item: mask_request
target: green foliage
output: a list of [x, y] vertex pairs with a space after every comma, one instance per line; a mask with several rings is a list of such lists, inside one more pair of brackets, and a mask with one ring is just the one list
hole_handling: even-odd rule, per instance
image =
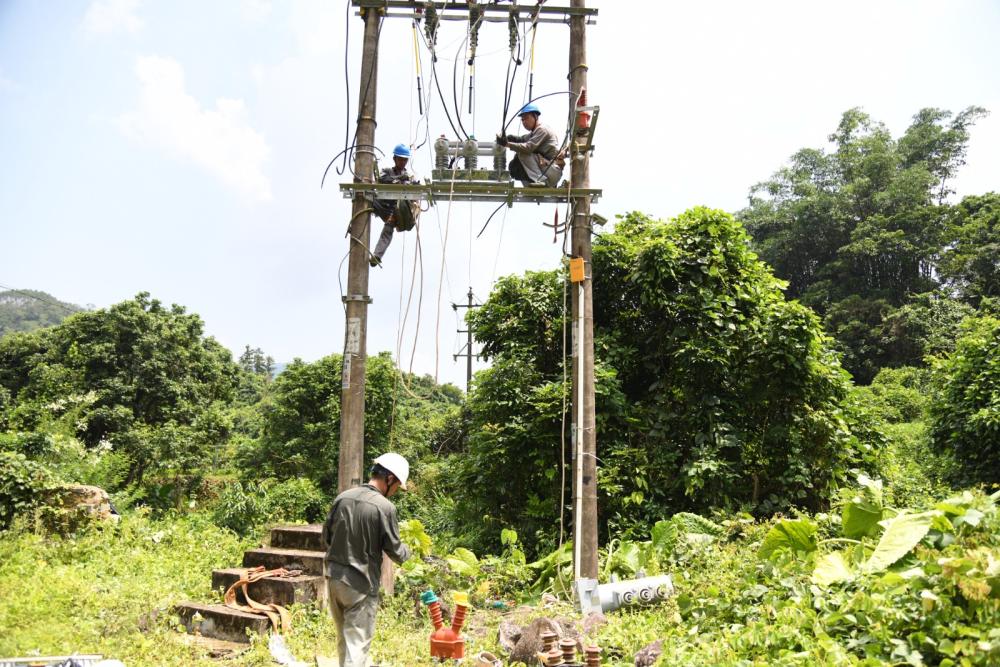
[[931, 393], [931, 373], [927, 368], [907, 367], [885, 368], [879, 371], [869, 386], [857, 388], [862, 400], [874, 406], [885, 421], [892, 423], [901, 423], [914, 421], [924, 417], [928, 406]]
[[[653, 613], [615, 614], [597, 639], [606, 653], [624, 664], [647, 640], [663, 639], [663, 653], [658, 664], [787, 665], [993, 665], [1000, 656], [1000, 569], [1000, 523], [995, 498], [965, 492], [923, 511], [905, 510], [887, 521], [884, 531], [845, 549], [846, 538], [820, 539], [814, 551], [784, 549], [772, 553], [768, 559], [748, 560], [745, 552], [759, 542], [765, 526], [750, 527], [744, 538], [707, 544], [678, 560], [672, 573], [679, 595]], [[817, 529], [817, 537], [836, 530], [837, 521], [819, 514], [809, 520]], [[860, 489], [862, 497], [875, 486], [870, 483]]]
[[26, 332], [41, 328], [57, 325], [68, 316], [83, 310], [80, 306], [59, 301], [45, 292], [34, 290], [10, 290], [0, 292], [0, 337], [12, 332]]
[[[331, 355], [312, 363], [296, 359], [268, 386], [267, 401], [261, 404], [262, 417], [258, 437], [243, 440], [237, 453], [237, 463], [245, 479], [273, 477], [279, 480], [309, 478], [323, 491], [332, 494], [337, 485], [337, 463], [339, 451], [340, 408], [342, 363], [341, 355]], [[382, 353], [367, 360], [365, 408], [365, 435], [366, 451], [371, 458], [390, 448], [412, 458], [428, 451], [428, 443], [435, 428], [442, 428], [442, 414], [447, 412], [460, 400], [453, 387], [439, 387], [429, 379], [402, 378], [388, 353]], [[410, 382], [411, 388], [402, 387], [403, 382]]]
[[239, 482], [235, 480], [228, 483], [215, 503], [212, 516], [214, 524], [231, 530], [240, 535], [249, 535], [268, 524], [296, 522], [320, 522], [329, 507], [329, 500], [309, 479], [293, 479], [277, 482], [271, 478], [258, 481]]
[[214, 568], [231, 567], [252, 544], [212, 525], [203, 516], [173, 517], [160, 521], [151, 520], [143, 513], [130, 513], [117, 524], [102, 524], [71, 539], [34, 534], [21, 527], [0, 536], [0, 621], [5, 629], [0, 635], [0, 655], [98, 653], [115, 657], [130, 665], [214, 665], [201, 650], [186, 645], [176, 630], [176, 618], [167, 610], [181, 600], [217, 600], [210, 586], [210, 573]]
[[141, 483], [148, 471], [188, 474], [209, 449], [226, 437], [227, 424], [218, 403], [231, 399], [237, 372], [228, 352], [213, 339], [204, 337], [202, 319], [175, 305], [169, 309], [143, 292], [134, 299], [104, 309], [76, 314], [55, 327], [0, 338], [0, 382], [9, 396], [8, 427], [23, 431], [50, 430], [78, 437], [89, 449], [110, 444], [127, 458], [129, 467], [125, 483]]
[[763, 559], [770, 558], [783, 551], [809, 553], [813, 552], [817, 549], [816, 537], [817, 527], [815, 523], [807, 519], [785, 519], [776, 523], [767, 534], [758, 552], [758, 556]]
[[47, 494], [57, 483], [45, 467], [30, 460], [20, 453], [0, 450], [0, 531], [6, 530], [16, 516], [25, 515], [43, 502]]
[[943, 250], [939, 265], [939, 269], [948, 286], [956, 290], [965, 301], [977, 306], [986, 298], [1000, 297], [1000, 267], [995, 259], [1000, 255], [1000, 194], [992, 192], [984, 195], [965, 197], [954, 209], [949, 220], [948, 237], [950, 242]]
[[[894, 139], [885, 126], [857, 108], [845, 112], [836, 131], [829, 136], [831, 150], [804, 149], [793, 155], [788, 165], [751, 190], [749, 207], [740, 213], [763, 259], [789, 284], [788, 293], [822, 314], [827, 331], [837, 339], [847, 368], [859, 382], [867, 384], [882, 366], [921, 364], [930, 340], [936, 338], [934, 319], [921, 319], [922, 306], [896, 314], [912, 295], [924, 293], [941, 286], [942, 277], [957, 285], [969, 285], [970, 295], [994, 278], [982, 275], [989, 262], [974, 244], [990, 240], [991, 204], [970, 199], [966, 214], [954, 215], [946, 202], [956, 173], [964, 164], [971, 126], [987, 112], [972, 106], [956, 115], [937, 109], [922, 109], [901, 137]], [[948, 258], [941, 263], [954, 268], [937, 273], [934, 266], [943, 252]]]
[[934, 372], [938, 387], [930, 406], [931, 422], [931, 436], [937, 449], [953, 454], [962, 476], [969, 481], [1000, 485], [1000, 319], [986, 315], [966, 321], [963, 335], [958, 341], [954, 352], [935, 363]]
[[[701, 511], [717, 506], [750, 505], [755, 511], [768, 512], [793, 505], [818, 507], [852, 466], [873, 467], [878, 434], [867, 432], [850, 400], [847, 381], [814, 315], [801, 305], [783, 299], [782, 285], [748, 249], [748, 237], [731, 216], [717, 210], [695, 209], [667, 223], [634, 214], [619, 220], [614, 232], [600, 236], [593, 244], [597, 412], [602, 451], [599, 479], [601, 522], [624, 535], [645, 534], [658, 519], [685, 509]], [[515, 525], [532, 554], [552, 551], [552, 516], [559, 514], [565, 390], [562, 361], [562, 279], [555, 272], [503, 278], [485, 305], [469, 316], [470, 325], [494, 364], [478, 374], [468, 402], [471, 422], [468, 453], [458, 462], [458, 483], [478, 490], [460, 500], [458, 508], [466, 524], [484, 526], [480, 539], [491, 539], [502, 526]]]

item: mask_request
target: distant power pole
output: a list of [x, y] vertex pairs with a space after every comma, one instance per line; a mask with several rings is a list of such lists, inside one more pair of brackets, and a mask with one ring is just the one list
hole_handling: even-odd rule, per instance
[[[458, 357], [465, 357], [467, 360], [467, 377], [466, 392], [468, 393], [471, 387], [472, 371], [472, 361], [474, 357], [478, 360], [479, 354], [473, 354], [473, 340], [471, 327], [464, 330], [459, 329], [458, 333], [467, 333], [467, 341], [458, 354], [453, 355], [453, 359], [457, 361]], [[478, 307], [482, 304], [475, 304], [473, 301], [473, 292], [470, 286], [467, 296], [468, 300], [467, 304], [452, 304], [452, 308], [457, 311], [460, 308], [467, 308], [470, 310]], [[468, 322], [465, 326], [469, 327]]]
[[[361, 192], [354, 196], [349, 230], [350, 242], [347, 293], [343, 297], [346, 309], [345, 345], [343, 359], [338, 486], [340, 492], [360, 484], [363, 480], [367, 318], [368, 305], [371, 301], [368, 292], [371, 207]], [[361, 12], [365, 21], [354, 166], [355, 181], [371, 182], [374, 171], [374, 146], [376, 119], [377, 58], [380, 16], [378, 10], [362, 8]]]
[[[597, 494], [596, 477], [596, 438], [592, 270], [592, 226], [589, 194], [575, 199], [571, 221], [571, 256], [584, 261], [584, 278], [572, 291], [573, 319], [577, 332], [574, 361], [572, 411], [574, 426], [574, 578], [596, 579], [598, 575]], [[587, 86], [586, 41], [586, 18], [582, 14], [569, 17], [570, 31], [569, 71], [570, 75], [570, 111], [574, 120], [578, 97]], [[573, 148], [571, 160], [571, 187], [575, 189], [589, 189], [589, 152]], [[585, 0], [571, 0], [571, 8], [585, 9]]]

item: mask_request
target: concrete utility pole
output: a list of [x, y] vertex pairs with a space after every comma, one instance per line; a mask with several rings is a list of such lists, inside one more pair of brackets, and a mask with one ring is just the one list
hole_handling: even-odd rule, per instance
[[[575, 425], [574, 450], [574, 577], [596, 579], [598, 575], [595, 394], [594, 363], [591, 221], [589, 196], [576, 198], [571, 223], [571, 253], [585, 262], [585, 280], [574, 287], [572, 306], [574, 329], [576, 333], [572, 401], [572, 419]], [[580, 92], [587, 87], [586, 42], [586, 16], [570, 16], [570, 43], [569, 66], [571, 118], [577, 118], [574, 112]], [[571, 188], [589, 188], [589, 153], [573, 154], [571, 173]], [[571, 0], [571, 8], [585, 8], [585, 0]]]
[[[338, 489], [342, 492], [363, 482], [367, 310], [371, 300], [368, 295], [371, 206], [360, 193], [353, 198], [352, 217], [349, 224], [350, 241], [347, 293], [343, 297], [346, 307], [346, 324], [343, 362]], [[376, 9], [361, 9], [365, 24], [363, 45], [354, 167], [355, 181], [369, 182], [373, 181], [378, 47], [380, 16]]]

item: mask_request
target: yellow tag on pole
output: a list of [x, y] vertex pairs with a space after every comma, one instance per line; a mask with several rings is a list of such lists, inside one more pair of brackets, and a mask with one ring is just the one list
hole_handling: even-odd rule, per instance
[[575, 257], [577, 258], [571, 258], [569, 263], [570, 273], [570, 281], [573, 283], [577, 283], [584, 282], [585, 278], [585, 262], [583, 258]]

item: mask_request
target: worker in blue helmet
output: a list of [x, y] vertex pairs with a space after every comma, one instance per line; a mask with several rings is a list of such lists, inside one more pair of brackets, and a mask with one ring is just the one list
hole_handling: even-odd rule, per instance
[[[372, 203], [375, 214], [385, 222], [381, 235], [369, 259], [370, 266], [380, 266], [383, 257], [391, 242], [395, 231], [409, 231], [415, 226], [420, 210], [419, 203], [406, 200], [391, 200], [377, 199]], [[378, 182], [388, 184], [407, 184], [415, 182], [415, 178], [406, 168], [411, 155], [409, 147], [402, 143], [395, 146], [393, 150], [393, 166], [384, 168], [379, 175]]]
[[515, 155], [508, 166], [511, 175], [529, 187], [555, 187], [561, 178], [565, 161], [560, 154], [558, 137], [552, 129], [540, 123], [541, 110], [533, 103], [528, 103], [518, 113], [523, 126], [528, 133], [524, 135], [497, 135], [497, 142], [513, 151]]

